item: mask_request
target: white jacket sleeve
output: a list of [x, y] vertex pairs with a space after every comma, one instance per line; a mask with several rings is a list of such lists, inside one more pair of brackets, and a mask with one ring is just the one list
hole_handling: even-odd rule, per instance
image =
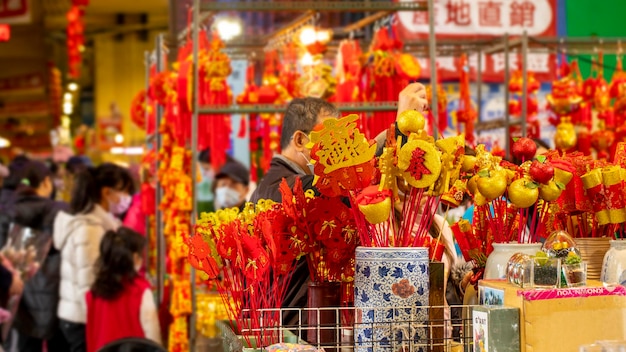
[[95, 266], [96, 262], [99, 257], [100, 245], [104, 232], [100, 226], [93, 226], [87, 225], [84, 232], [77, 234], [72, 239], [75, 243], [75, 259], [77, 271], [76, 281], [78, 292], [78, 297], [81, 297], [81, 308], [85, 316], [87, 310], [85, 297], [95, 279]]
[[153, 295], [150, 289], [146, 289], [143, 294], [141, 302], [140, 311], [140, 322], [146, 338], [156, 342], [160, 344], [162, 343], [161, 339], [159, 319], [158, 314]]

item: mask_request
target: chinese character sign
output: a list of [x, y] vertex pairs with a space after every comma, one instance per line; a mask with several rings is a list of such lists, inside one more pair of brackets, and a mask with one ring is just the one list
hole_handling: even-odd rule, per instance
[[0, 23], [11, 24], [20, 24], [29, 23], [31, 19], [30, 20], [29, 1], [27, 0], [0, 0]]
[[[525, 29], [532, 36], [554, 36], [556, 32], [556, 0], [434, 0], [434, 12], [436, 31], [437, 35], [443, 37], [494, 36], [501, 36], [504, 32], [513, 35], [521, 35]], [[398, 13], [401, 36], [406, 39], [423, 37], [429, 33], [428, 22], [428, 12], [411, 12], [406, 11]], [[415, 0], [399, 0], [407, 2]]]

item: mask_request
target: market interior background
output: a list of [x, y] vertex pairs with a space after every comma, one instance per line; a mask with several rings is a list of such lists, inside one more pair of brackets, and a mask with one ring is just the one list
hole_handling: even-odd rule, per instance
[[[81, 51], [80, 74], [77, 80], [68, 78], [68, 60], [66, 39], [67, 13], [71, 5], [71, 0], [2, 0], [0, 4], [21, 3], [26, 5], [27, 16], [16, 17], [4, 16], [0, 8], [0, 23], [9, 23], [10, 39], [0, 42], [0, 83], [4, 84], [0, 90], [0, 117], [1, 157], [8, 158], [19, 148], [43, 157], [51, 156], [54, 141], [60, 157], [69, 151], [61, 146], [73, 146], [78, 135], [80, 145], [82, 135], [94, 148], [86, 148], [86, 153], [99, 160], [137, 161], [138, 155], [114, 155], [110, 153], [111, 147], [141, 147], [145, 141], [144, 131], [134, 126], [129, 117], [131, 101], [136, 92], [145, 87], [144, 53], [154, 48], [156, 34], [166, 32], [171, 59], [178, 43], [172, 40], [174, 33], [180, 33], [187, 24], [190, 1], [172, 0], [91, 0], [85, 8], [85, 41]], [[558, 0], [557, 32], [559, 36], [580, 37], [625, 37], [626, 29], [617, 17], [626, 10], [626, 3], [620, 1]], [[245, 35], [271, 33], [293, 19], [293, 13], [243, 14]], [[246, 63], [245, 56], [233, 59], [233, 71], [230, 80], [234, 95], [240, 93], [244, 85]], [[334, 15], [322, 14], [322, 20], [335, 27], [354, 22], [363, 13]], [[242, 160], [247, 160], [246, 141], [238, 139], [234, 141], [234, 153]], [[615, 55], [605, 55], [605, 79], [610, 80], [615, 61]], [[499, 98], [483, 95], [482, 117], [489, 117], [490, 100]], [[590, 60], [581, 59], [580, 64], [583, 77], [590, 73]], [[551, 143], [551, 126], [545, 124], [542, 137]], [[51, 107], [56, 105], [64, 110], [58, 118]], [[62, 138], [51, 140], [52, 129]], [[76, 82], [77, 91], [71, 91], [67, 86]], [[233, 126], [239, 126], [238, 118], [232, 118]], [[454, 99], [449, 97], [449, 103], [454, 105]]]

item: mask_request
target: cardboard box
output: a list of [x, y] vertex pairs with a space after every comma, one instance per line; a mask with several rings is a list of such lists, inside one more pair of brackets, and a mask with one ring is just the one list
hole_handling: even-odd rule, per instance
[[503, 306], [520, 308], [520, 339], [522, 352], [577, 351], [581, 345], [593, 343], [598, 340], [626, 340], [626, 288], [620, 286], [609, 289], [603, 287], [601, 282], [588, 280], [588, 287], [540, 290], [532, 289], [522, 289], [502, 280], [482, 280], [479, 284], [479, 292], [481, 296], [489, 292], [495, 295], [501, 294]]

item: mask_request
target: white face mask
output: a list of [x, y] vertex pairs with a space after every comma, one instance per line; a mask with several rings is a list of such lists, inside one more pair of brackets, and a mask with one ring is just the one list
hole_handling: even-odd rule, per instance
[[119, 201], [116, 203], [110, 202], [109, 206], [109, 210], [112, 214], [116, 215], [120, 215], [125, 213], [128, 209], [130, 206], [132, 202], [132, 198], [130, 195], [126, 194], [120, 194]]
[[226, 186], [222, 186], [217, 188], [215, 192], [215, 207], [218, 209], [236, 207], [241, 201], [241, 197], [239, 193], [235, 190], [231, 188]]
[[306, 156], [301, 152], [300, 151], [300, 155], [304, 158], [307, 163], [307, 167], [309, 168], [311, 176], [312, 175], [314, 175], [314, 165], [315, 164], [311, 163], [311, 160], [306, 158]]

